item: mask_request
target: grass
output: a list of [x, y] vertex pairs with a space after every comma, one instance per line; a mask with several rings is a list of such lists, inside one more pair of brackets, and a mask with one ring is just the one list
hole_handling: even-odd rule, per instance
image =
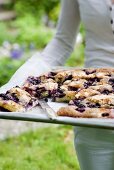
[[63, 126], [53, 126], [46, 128], [39, 129], [35, 131], [28, 132], [23, 134], [18, 137], [9, 138], [4, 141], [0, 141], [0, 170], [79, 170], [79, 168], [73, 144], [73, 132], [71, 128], [72, 127], [66, 126], [68, 127], [61, 125]]

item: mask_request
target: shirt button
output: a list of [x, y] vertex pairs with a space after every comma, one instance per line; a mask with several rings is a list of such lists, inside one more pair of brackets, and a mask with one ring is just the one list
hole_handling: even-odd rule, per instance
[[109, 10], [112, 11], [112, 7], [109, 7]]
[[113, 24], [113, 20], [111, 19], [110, 23]]

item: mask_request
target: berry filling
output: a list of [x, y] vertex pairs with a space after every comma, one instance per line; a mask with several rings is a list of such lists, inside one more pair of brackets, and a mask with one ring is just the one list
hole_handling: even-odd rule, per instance
[[83, 100], [75, 99], [73, 100], [73, 104], [79, 108], [85, 108], [85, 105], [81, 103], [82, 101]]
[[24, 87], [25, 92], [26, 91], [31, 95], [33, 95], [33, 90], [28, 87]]
[[11, 93], [13, 94], [10, 94], [11, 100], [12, 100], [17, 103], [19, 102], [19, 100], [15, 93]]
[[52, 72], [50, 72], [47, 77], [47, 78], [51, 78], [54, 79], [54, 76], [58, 73]]
[[110, 92], [109, 90], [105, 89], [100, 93], [108, 95]]
[[99, 83], [100, 79], [96, 77], [94, 78], [90, 78], [87, 80], [89, 81], [84, 83], [84, 87], [87, 88], [90, 86], [95, 85], [98, 81]]
[[68, 75], [66, 76], [64, 81], [69, 80], [71, 80], [73, 78], [72, 75]]
[[79, 89], [76, 87], [68, 86], [68, 90], [71, 91], [77, 91]]
[[100, 108], [102, 106], [98, 103], [87, 103], [87, 106], [91, 108]]
[[10, 97], [5, 94], [0, 94], [0, 97], [4, 100], [10, 100]]
[[90, 70], [84, 70], [82, 71], [86, 71], [85, 72], [87, 75], [91, 74], [96, 73], [96, 70], [88, 71]]
[[35, 93], [35, 97], [40, 98], [42, 98], [44, 93], [44, 92], [48, 91], [44, 88], [46, 87], [39, 87], [41, 88], [37, 87], [37, 89], [35, 91], [36, 95]]
[[83, 108], [77, 108], [76, 110], [80, 112], [84, 112], [86, 110]]
[[32, 107], [33, 106], [33, 102], [34, 101], [30, 100], [26, 107], [27, 108]]
[[40, 77], [28, 77], [27, 81], [34, 85], [39, 85], [37, 84], [41, 83], [41, 81]]
[[19, 102], [19, 100], [15, 93], [9, 93], [7, 90], [6, 94], [0, 94], [0, 97], [4, 100], [11, 100], [17, 103]]
[[10, 111], [4, 108], [0, 107], [0, 111], [3, 112], [10, 112]]
[[114, 86], [114, 78], [110, 78], [109, 81], [110, 84]]
[[62, 89], [57, 89], [56, 91], [55, 89], [52, 93], [53, 100], [55, 100], [56, 97], [61, 98], [65, 96], [66, 95]]
[[109, 113], [102, 113], [102, 117], [108, 117], [109, 115]]

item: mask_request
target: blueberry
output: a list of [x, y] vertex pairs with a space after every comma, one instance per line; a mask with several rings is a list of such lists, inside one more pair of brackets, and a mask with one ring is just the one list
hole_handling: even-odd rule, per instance
[[77, 99], [75, 99], [74, 98], [73, 103], [76, 105], [80, 104], [81, 101]]
[[85, 70], [85, 72], [87, 75], [92, 74], [96, 72], [96, 70], [91, 71], [87, 70]]
[[41, 81], [39, 77], [35, 78], [36, 77], [28, 77], [27, 81], [33, 84], [34, 85], [36, 85], [40, 83]]
[[11, 96], [11, 100], [12, 100], [17, 103], [19, 102], [19, 100], [15, 93], [12, 93]]
[[10, 100], [10, 98], [5, 94], [0, 94], [0, 97], [4, 100]]
[[102, 117], [108, 117], [109, 115], [109, 113], [102, 113]]
[[90, 86], [91, 86], [95, 83], [96, 83], [100, 81], [100, 79], [96, 77], [94, 78], [89, 78], [87, 82], [84, 83], [84, 87], [87, 88]]
[[69, 80], [71, 80], [73, 78], [72, 75], [68, 75], [66, 76], [64, 81]]
[[67, 94], [62, 93], [64, 94], [59, 94], [55, 97], [57, 97], [61, 98], [65, 96]]
[[76, 87], [68, 86], [68, 90], [71, 91], [77, 91], [79, 89]]
[[85, 108], [85, 104], [84, 106], [81, 102], [81, 100], [76, 99], [72, 101], [74, 102], [74, 103], [77, 107], [81, 108]]
[[63, 93], [64, 91], [61, 89], [57, 89], [58, 94], [59, 93]]
[[109, 82], [112, 86], [114, 83], [114, 78], [110, 78], [109, 81]]
[[84, 86], [86, 90], [89, 86], [89, 84], [85, 82], [84, 81]]
[[58, 73], [54, 72], [50, 72], [51, 77], [52, 76], [54, 76]]
[[93, 108], [100, 108], [100, 104], [98, 103], [88, 103], [88, 105], [87, 103], [88, 107]]
[[80, 112], [84, 112], [86, 110], [83, 108], [77, 108], [76, 110]]
[[3, 112], [10, 112], [10, 111], [4, 108], [0, 107], [0, 111]]
[[109, 90], [105, 89], [100, 93], [108, 95], [110, 92]]
[[58, 88], [57, 90], [53, 91], [52, 92], [52, 96], [61, 98], [65, 96], [66, 94], [65, 95], [64, 90]]
[[29, 88], [27, 87], [26, 87], [25, 86], [24, 90], [27, 91], [31, 96], [33, 91]]
[[54, 79], [54, 76], [58, 73], [52, 72], [50, 72], [47, 77], [47, 78], [51, 78]]

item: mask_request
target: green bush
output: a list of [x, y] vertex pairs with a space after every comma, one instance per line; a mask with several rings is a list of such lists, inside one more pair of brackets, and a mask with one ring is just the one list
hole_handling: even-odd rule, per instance
[[[27, 14], [27, 15], [21, 18], [19, 18], [16, 20], [6, 24], [7, 23], [0, 23], [0, 46], [6, 40], [12, 43], [26, 44], [28, 46], [32, 43], [34, 43], [36, 47], [36, 48], [41, 49], [45, 47], [48, 43], [52, 37], [53, 35], [53, 31], [47, 27], [42, 24], [39, 24], [37, 20], [36, 22], [35, 16], [34, 18], [32, 15]], [[12, 30], [14, 30], [16, 31], [15, 34], [14, 34]], [[10, 25], [10, 29], [9, 27]]]
[[1, 86], [8, 82], [8, 81], [14, 73], [24, 62], [24, 60], [14, 60], [10, 58], [4, 57], [0, 59], [0, 86]]
[[45, 47], [52, 37], [53, 33], [53, 31], [41, 24], [38, 24], [38, 23], [35, 18], [35, 17], [32, 16], [28, 14], [28, 15], [25, 16], [16, 20], [13, 24], [14, 27], [18, 29], [18, 33], [16, 37], [15, 36], [15, 41], [21, 44], [22, 43], [26, 43], [28, 46], [32, 41], [36, 46], [37, 48], [41, 48], [40, 49]]
[[12, 42], [14, 42], [14, 38], [8, 31], [8, 29], [7, 24], [6, 24], [2, 22], [0, 22], [0, 45], [4, 42], [2, 41], [8, 40]]
[[15, 9], [17, 13], [17, 16], [23, 16], [27, 14], [31, 14], [35, 16], [35, 17], [40, 16], [42, 16], [44, 14], [49, 15], [49, 14], [55, 7], [55, 6], [59, 4], [59, 1], [57, 0], [34, 0], [35, 1], [31, 0], [27, 1], [28, 0], [16, 0], [16, 2], [14, 6]]
[[49, 13], [49, 17], [53, 22], [57, 23], [60, 11], [60, 4], [57, 4]]

